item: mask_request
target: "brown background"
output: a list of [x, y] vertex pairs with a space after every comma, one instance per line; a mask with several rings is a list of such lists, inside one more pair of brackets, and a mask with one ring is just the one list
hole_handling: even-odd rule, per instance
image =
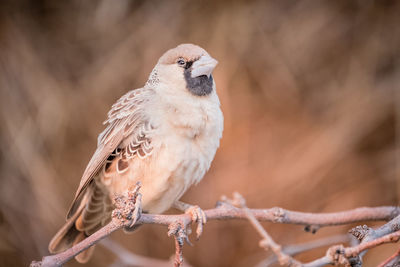
[[[183, 200], [210, 209], [221, 195], [238, 191], [245, 196], [250, 207], [265, 208], [276, 206], [308, 212], [338, 211], [362, 206], [399, 205], [399, 170], [396, 166], [396, 128], [400, 129], [400, 97], [399, 40], [400, 10], [398, 1], [251, 1], [236, 2], [194, 1], [43, 1], [10, 1], [1, 3], [0, 27], [0, 266], [25, 266], [32, 260], [47, 254], [47, 242], [61, 225], [82, 173], [95, 148], [97, 134], [103, 129], [101, 124], [111, 104], [127, 91], [142, 86], [161, 54], [180, 43], [189, 42], [202, 46], [220, 62], [214, 74], [225, 117], [224, 137], [211, 169], [202, 182], [187, 193]], [[259, 236], [246, 221], [209, 222], [201, 239], [194, 247], [184, 246], [184, 257], [194, 266], [252, 266], [268, 255], [258, 246]], [[174, 252], [173, 239], [167, 237], [165, 227], [145, 226], [133, 235], [115, 234], [111, 237], [138, 254], [167, 259]], [[264, 223], [277, 242], [291, 244], [348, 231], [350, 226], [321, 229], [315, 236], [304, 232], [300, 226], [276, 225]], [[367, 253], [365, 266], [373, 266], [394, 252], [395, 246], [388, 245]], [[99, 246], [88, 266], [107, 266], [113, 262], [114, 254]], [[324, 248], [297, 257], [302, 260], [311, 260], [324, 254]], [[79, 266], [72, 261], [66, 266]]]

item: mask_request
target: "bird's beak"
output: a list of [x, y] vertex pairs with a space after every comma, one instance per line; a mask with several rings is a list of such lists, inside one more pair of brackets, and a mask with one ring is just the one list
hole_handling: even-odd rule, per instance
[[205, 75], [209, 78], [211, 74], [214, 69], [218, 63], [218, 61], [208, 55], [204, 55], [194, 62], [192, 66], [191, 77], [193, 78]]

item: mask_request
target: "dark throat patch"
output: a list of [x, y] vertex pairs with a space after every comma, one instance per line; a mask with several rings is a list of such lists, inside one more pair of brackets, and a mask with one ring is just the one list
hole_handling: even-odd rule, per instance
[[197, 77], [191, 77], [191, 68], [185, 68], [184, 71], [184, 77], [186, 82], [186, 86], [189, 91], [195, 95], [200, 96], [205, 96], [211, 93], [213, 89], [213, 78], [211, 74], [209, 78], [205, 75], [204, 75]]

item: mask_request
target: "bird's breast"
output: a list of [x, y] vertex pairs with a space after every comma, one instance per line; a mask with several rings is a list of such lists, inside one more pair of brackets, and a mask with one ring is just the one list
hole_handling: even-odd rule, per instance
[[160, 116], [158, 136], [154, 136], [154, 145], [158, 147], [160, 152], [166, 160], [171, 168], [171, 179], [183, 183], [183, 193], [191, 185], [200, 181], [210, 166], [219, 145], [219, 141], [222, 135], [223, 123], [223, 117], [219, 105], [219, 101], [215, 101], [203, 99], [191, 102], [191, 100], [187, 99], [176, 105], [167, 106], [164, 111]]
[[195, 103], [183, 100], [177, 105], [168, 104], [163, 106], [159, 103], [151, 108], [148, 115], [154, 128], [149, 137], [151, 139], [152, 153], [150, 157], [143, 159], [133, 159], [130, 170], [126, 175], [131, 182], [138, 180], [142, 181], [143, 209], [152, 213], [162, 212], [171, 207], [174, 201], [179, 199], [191, 185], [199, 182], [209, 168], [219, 145], [219, 141], [222, 135], [223, 121], [222, 113], [217, 102], [211, 102]]

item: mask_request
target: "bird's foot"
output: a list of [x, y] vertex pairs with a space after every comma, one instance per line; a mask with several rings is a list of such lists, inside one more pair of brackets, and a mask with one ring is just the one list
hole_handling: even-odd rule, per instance
[[180, 201], [175, 201], [174, 206], [175, 208], [185, 212], [185, 213], [190, 215], [193, 223], [197, 223], [196, 236], [197, 240], [199, 239], [203, 231], [203, 225], [207, 222], [207, 218], [204, 212], [199, 206], [187, 204]]
[[184, 241], [190, 245], [192, 246], [193, 245], [190, 241], [188, 237], [191, 233], [191, 229], [187, 227], [187, 223], [186, 225], [184, 221], [179, 220], [172, 223], [168, 226], [168, 236], [175, 236], [175, 238], [177, 241], [182, 246], [184, 242]]
[[204, 212], [199, 206], [195, 205], [185, 210], [185, 213], [190, 215], [192, 219], [192, 223], [193, 222], [197, 223], [196, 236], [197, 240], [198, 240], [203, 232], [203, 225], [207, 222], [207, 218]]
[[119, 196], [115, 197], [115, 207], [116, 207], [112, 213], [112, 218], [116, 219], [120, 221], [124, 224], [128, 221], [130, 221], [129, 225], [127, 225], [128, 228], [132, 228], [140, 217], [141, 213], [141, 195], [139, 192], [141, 185], [139, 181], [133, 190], [128, 191], [127, 196]]
[[141, 203], [142, 205], [141, 199], [141, 195], [139, 192], [136, 196], [135, 194], [134, 203], [134, 207], [131, 219], [132, 221], [130, 225], [130, 227], [133, 227], [137, 221], [140, 217], [142, 211], [141, 208]]

